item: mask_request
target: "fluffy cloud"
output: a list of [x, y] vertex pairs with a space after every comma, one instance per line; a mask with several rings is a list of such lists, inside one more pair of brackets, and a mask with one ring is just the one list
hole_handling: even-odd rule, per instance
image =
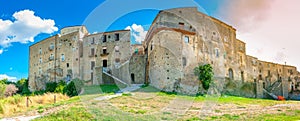
[[[298, 0], [236, 0], [230, 0], [221, 5], [219, 14], [220, 14], [222, 18], [232, 25], [237, 28], [237, 37], [246, 42], [247, 44], [247, 53], [251, 55], [255, 56], [262, 60], [272, 61], [283, 64], [286, 61], [288, 65], [294, 65], [298, 67], [298, 71], [300, 68], [300, 58], [296, 55], [299, 55], [299, 48], [300, 42], [298, 37], [299, 33], [300, 23], [299, 25], [300, 17], [300, 6], [299, 8], [300, 1]], [[229, 9], [225, 8], [226, 4]], [[236, 6], [230, 8], [230, 6]]]
[[142, 25], [133, 24], [130, 26], [128, 26], [124, 29], [127, 30], [131, 30], [132, 34], [132, 35], [134, 38], [136, 42], [141, 43], [143, 40], [144, 42], [145, 36], [146, 38], [147, 31], [145, 31]]
[[16, 77], [12, 77], [5, 74], [0, 74], [0, 80], [4, 79], [8, 79], [8, 80], [13, 82], [17, 81], [17, 78]]
[[58, 29], [55, 25], [55, 24], [54, 20], [48, 19], [43, 19], [38, 16], [34, 15], [34, 11], [28, 10], [22, 10], [24, 11], [19, 11], [14, 13], [13, 15], [14, 21], [0, 19], [0, 55], [2, 51], [3, 53], [3, 48], [6, 48], [12, 45], [10, 44], [16, 42], [25, 43], [32, 42], [34, 41], [34, 37], [41, 33], [44, 33], [49, 34], [54, 32], [58, 30]]
[[3, 52], [3, 49], [0, 49], [0, 54], [4, 53]]

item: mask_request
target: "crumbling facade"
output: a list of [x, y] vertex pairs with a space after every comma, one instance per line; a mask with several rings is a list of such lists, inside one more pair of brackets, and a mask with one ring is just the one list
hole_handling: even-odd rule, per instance
[[206, 15], [198, 11], [197, 8], [192, 7], [190, 8], [179, 8], [160, 11], [150, 27], [143, 43], [139, 44], [131, 45], [130, 40], [130, 30], [123, 30], [91, 34], [90, 35], [84, 26], [67, 27], [61, 30], [60, 34], [50, 37], [30, 46], [29, 75], [29, 84], [32, 90], [38, 90], [43, 89], [45, 82], [63, 80], [68, 81], [72, 79], [77, 78], [84, 80], [86, 85], [95, 85], [104, 84], [121, 83], [126, 85], [148, 83], [159, 89], [172, 92], [173, 91], [189, 94], [195, 94], [201, 90], [199, 86], [199, 81], [194, 74], [194, 68], [202, 64], [212, 64], [214, 73], [214, 79], [216, 83], [216, 89], [220, 91], [225, 88], [226, 83], [230, 80], [239, 85], [246, 83], [253, 83], [255, 88], [253, 90], [255, 97], [261, 98], [268, 97], [269, 93], [288, 97], [290, 92], [296, 90], [300, 90], [300, 74], [294, 66], [285, 65], [262, 61], [255, 57], [246, 54], [246, 43], [236, 38], [236, 29], [212, 17]]

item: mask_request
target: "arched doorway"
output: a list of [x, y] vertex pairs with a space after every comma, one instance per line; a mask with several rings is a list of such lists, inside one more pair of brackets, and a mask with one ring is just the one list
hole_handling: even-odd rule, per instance
[[230, 80], [234, 80], [233, 70], [231, 68], [228, 70], [229, 78]]

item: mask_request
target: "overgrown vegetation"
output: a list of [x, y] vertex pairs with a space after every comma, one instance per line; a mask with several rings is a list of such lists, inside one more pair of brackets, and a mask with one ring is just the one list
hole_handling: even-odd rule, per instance
[[194, 73], [197, 77], [198, 75], [198, 80], [201, 82], [202, 86], [205, 90], [208, 90], [213, 80], [213, 76], [214, 74], [212, 68], [213, 67], [209, 64], [206, 64], [202, 65], [197, 66], [199, 67], [194, 68]]

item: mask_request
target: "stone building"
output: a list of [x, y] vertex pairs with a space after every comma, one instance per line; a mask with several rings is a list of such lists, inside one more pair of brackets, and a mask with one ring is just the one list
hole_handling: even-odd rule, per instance
[[246, 44], [242, 41], [236, 38], [236, 29], [231, 26], [226, 24], [219, 20], [199, 12], [196, 8], [192, 7], [190, 8], [179, 8], [159, 11], [159, 13], [153, 22], [147, 34], [144, 44], [147, 56], [146, 73], [146, 81], [155, 87], [167, 91], [174, 91], [191, 94], [197, 94], [199, 82], [193, 73], [193, 69], [200, 64], [210, 64], [213, 66], [215, 75], [214, 79], [219, 85], [219, 89], [224, 87], [226, 80], [233, 80], [237, 83], [242, 84], [250, 82], [256, 84], [256, 97], [268, 97], [264, 92], [273, 93], [276, 95], [282, 95], [287, 97], [289, 92], [299, 87], [299, 73], [295, 67], [291, 66], [278, 64], [269, 62], [261, 61], [254, 57], [246, 54]]
[[80, 78], [80, 70], [79, 66], [80, 62], [79, 55], [82, 51], [81, 45], [83, 37], [88, 34], [87, 29], [83, 26], [74, 26], [72, 27], [68, 27], [61, 29], [60, 34], [55, 35], [45, 39], [35, 44], [30, 46], [29, 51], [30, 52], [29, 57], [29, 84], [31, 90], [40, 90], [45, 88], [45, 83], [49, 81], [54, 81], [58, 82], [60, 80], [64, 80], [68, 81], [72, 78]]
[[[132, 83], [144, 83], [145, 67], [144, 69], [145, 57], [143, 51], [143, 46], [139, 45], [133, 45], [131, 48], [130, 39], [130, 30], [122, 30], [92, 34], [88, 34], [87, 29], [83, 26], [75, 26], [71, 27], [62, 28], [61, 33], [43, 40], [31, 46], [30, 49], [29, 83], [31, 90], [40, 90], [45, 89], [45, 83], [53, 81], [57, 82], [63, 80], [67, 82], [75, 78], [85, 80], [85, 84], [90, 85], [121, 83], [128, 85]], [[135, 52], [136, 48], [138, 52]]]
[[134, 44], [130, 43], [131, 34], [129, 30], [122, 30], [90, 34], [84, 26], [67, 27], [62, 29], [60, 34], [50, 37], [30, 46], [29, 75], [29, 82], [31, 90], [38, 90], [43, 89], [46, 82], [63, 80], [68, 81], [72, 79], [77, 78], [84, 80], [86, 85], [93, 85], [119, 83], [126, 85], [148, 83], [159, 89], [166, 91], [174, 91], [187, 94], [196, 94], [199, 90], [203, 90], [199, 85], [200, 82], [194, 74], [194, 68], [202, 64], [210, 64], [213, 66], [215, 86], [209, 91], [221, 91], [226, 88], [227, 84], [232, 81], [236, 88], [240, 88], [246, 84], [253, 84], [253, 88], [248, 93], [240, 93], [240, 95], [245, 96], [262, 98], [270, 96], [270, 94], [281, 95], [288, 97], [290, 93], [296, 90], [300, 90], [300, 75], [296, 67], [292, 66], [263, 61], [246, 53], [246, 43], [236, 38], [236, 29], [229, 25], [219, 20], [201, 13], [194, 7], [188, 8], [178, 8], [160, 11], [153, 22], [142, 44]]

